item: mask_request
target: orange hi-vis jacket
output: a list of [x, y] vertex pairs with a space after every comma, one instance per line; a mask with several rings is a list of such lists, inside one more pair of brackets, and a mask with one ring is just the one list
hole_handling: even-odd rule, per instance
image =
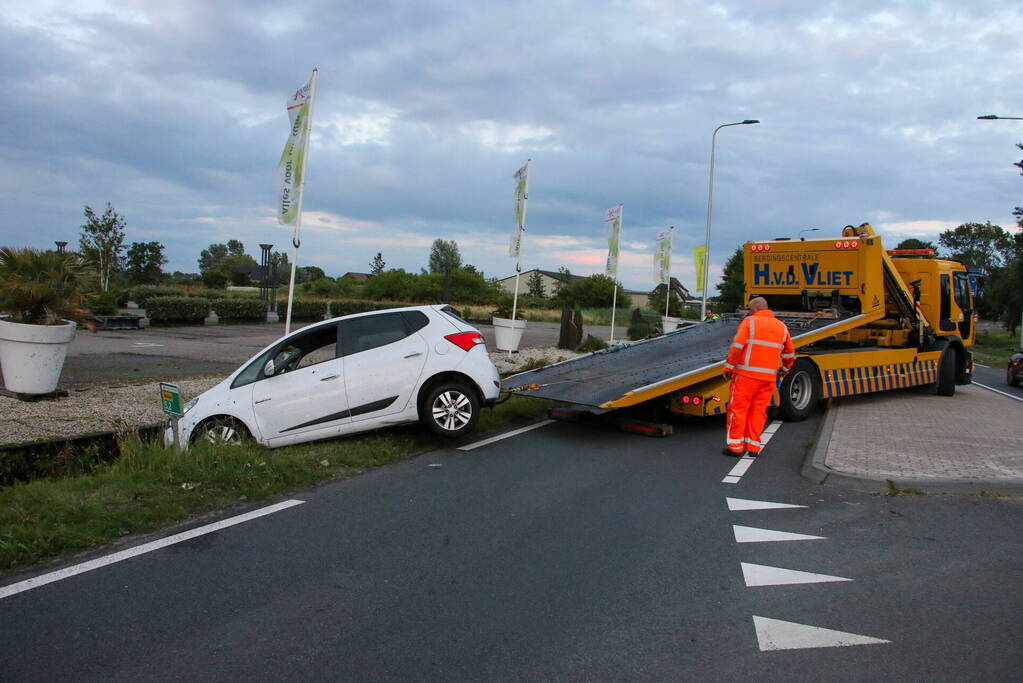
[[790, 370], [796, 355], [790, 335], [785, 324], [776, 318], [771, 310], [758, 311], [742, 320], [737, 333], [730, 348], [724, 369], [733, 373], [755, 379], [775, 381], [779, 367], [786, 373]]

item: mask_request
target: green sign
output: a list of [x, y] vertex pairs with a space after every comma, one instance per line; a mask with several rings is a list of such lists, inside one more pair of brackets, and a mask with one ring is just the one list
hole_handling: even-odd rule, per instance
[[160, 387], [163, 409], [165, 413], [178, 416], [182, 414], [181, 408], [180, 391], [178, 386], [174, 384], [161, 382]]

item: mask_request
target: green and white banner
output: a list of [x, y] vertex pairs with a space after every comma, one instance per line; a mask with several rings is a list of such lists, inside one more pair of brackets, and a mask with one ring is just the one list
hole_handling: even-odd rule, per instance
[[299, 218], [302, 192], [302, 175], [304, 171], [304, 162], [309, 140], [313, 82], [313, 75], [309, 80], [286, 101], [291, 126], [290, 133], [279, 161], [277, 172], [278, 184], [278, 222], [282, 225], [294, 225]]
[[658, 279], [658, 283], [667, 283], [670, 279], [673, 233], [673, 227], [658, 233], [655, 248], [654, 259], [656, 272]]
[[606, 275], [613, 279], [617, 277], [618, 260], [622, 221], [623, 205], [620, 204], [607, 210], [604, 219], [608, 243], [608, 253], [606, 265]]
[[705, 286], [704, 278], [705, 272], [706, 249], [706, 245], [701, 245], [693, 249], [694, 265], [697, 285], [695, 292], [704, 292]]
[[511, 236], [509, 254], [518, 261], [521, 254], [521, 248], [522, 234], [525, 230], [526, 205], [528, 197], [528, 180], [529, 168], [531, 160], [527, 160], [526, 164], [513, 175], [516, 181], [515, 200], [515, 209], [516, 227]]

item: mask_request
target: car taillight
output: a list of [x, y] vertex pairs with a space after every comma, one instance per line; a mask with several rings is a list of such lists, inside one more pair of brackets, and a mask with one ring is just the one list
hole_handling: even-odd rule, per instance
[[463, 332], [444, 336], [446, 339], [463, 350], [468, 351], [478, 345], [485, 344], [485, 340], [479, 332]]

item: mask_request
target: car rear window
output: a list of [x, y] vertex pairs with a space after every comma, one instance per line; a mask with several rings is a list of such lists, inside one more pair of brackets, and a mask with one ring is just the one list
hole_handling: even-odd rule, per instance
[[461, 315], [459, 311], [450, 306], [446, 306], [441, 308], [441, 312], [453, 318], [462, 324], [469, 325], [469, 323], [461, 317]]

